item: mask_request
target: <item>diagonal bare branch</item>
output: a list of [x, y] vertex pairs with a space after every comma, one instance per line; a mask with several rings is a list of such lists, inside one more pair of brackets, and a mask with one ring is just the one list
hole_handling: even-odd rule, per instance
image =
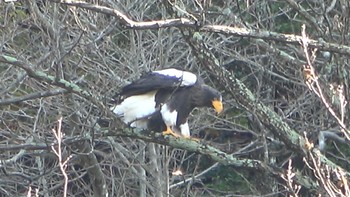
[[67, 93], [68, 91], [64, 89], [54, 89], [56, 90], [51, 90], [39, 92], [29, 94], [19, 97], [15, 97], [7, 99], [0, 100], [0, 107], [1, 105], [5, 105], [21, 102], [28, 100], [30, 100], [45, 97], [49, 97], [53, 96]]
[[[219, 25], [203, 25], [199, 26], [198, 22], [188, 19], [184, 18], [170, 19], [160, 20], [156, 20], [144, 22], [136, 21], [131, 19], [126, 15], [121, 12], [121, 11], [103, 6], [90, 4], [82, 1], [71, 1], [65, 0], [61, 1], [57, 0], [52, 0], [53, 2], [60, 3], [71, 6], [74, 6], [95, 11], [98, 12], [117, 17], [119, 19], [119, 23], [123, 25], [127, 28], [134, 29], [154, 29], [174, 27], [184, 27], [191, 28], [194, 30], [202, 32], [212, 32], [221, 34], [225, 34], [243, 37], [258, 38], [268, 40], [272, 40], [287, 43], [291, 43], [297, 45], [301, 42], [302, 38], [303, 37], [292, 34], [284, 34], [270, 31], [258, 30], [254, 30], [246, 28], [234, 27]], [[326, 51], [336, 52], [341, 54], [345, 54], [350, 56], [350, 47], [346, 45], [343, 45], [325, 42], [324, 41], [320, 42], [316, 40], [310, 39], [309, 42], [309, 46], [315, 48]]]

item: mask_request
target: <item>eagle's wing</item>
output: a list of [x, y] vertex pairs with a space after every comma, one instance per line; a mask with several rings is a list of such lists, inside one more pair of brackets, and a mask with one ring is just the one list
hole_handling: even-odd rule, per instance
[[197, 81], [197, 76], [190, 72], [172, 68], [156, 71], [151, 72], [144, 75], [139, 79], [124, 87], [119, 94], [120, 96], [127, 97], [134, 95], [144, 94], [148, 92], [158, 90], [160, 89], [171, 90], [179, 87], [190, 86], [194, 85]]
[[185, 71], [172, 68], [156, 71], [151, 72], [141, 77], [141, 78], [126, 86], [125, 86], [119, 94], [120, 100], [119, 104], [111, 108], [112, 111], [120, 117], [121, 117], [123, 121], [133, 127], [143, 128], [147, 128], [147, 119], [159, 110], [160, 104], [164, 102], [172, 92], [176, 90], [176, 88], [181, 88], [187, 86], [193, 86], [197, 81], [197, 76], [190, 72]]

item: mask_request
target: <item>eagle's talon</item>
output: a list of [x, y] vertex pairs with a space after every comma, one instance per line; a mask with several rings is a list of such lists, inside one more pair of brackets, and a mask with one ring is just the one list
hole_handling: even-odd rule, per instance
[[174, 132], [169, 128], [171, 127], [167, 127], [167, 130], [162, 132], [163, 137], [164, 136], [167, 135], [171, 135], [177, 138], [181, 137], [180, 136], [180, 135]]

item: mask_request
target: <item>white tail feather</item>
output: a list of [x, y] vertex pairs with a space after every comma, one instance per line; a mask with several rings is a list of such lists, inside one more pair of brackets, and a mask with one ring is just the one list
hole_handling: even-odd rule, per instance
[[131, 96], [127, 98], [121, 103], [120, 104], [113, 107], [111, 109], [117, 116], [121, 117], [124, 122], [128, 124], [132, 124], [130, 126], [138, 128], [144, 128], [145, 123], [138, 122], [138, 121], [134, 122], [135, 120], [139, 120], [149, 116], [149, 115], [153, 114], [156, 110], [155, 105], [156, 105], [155, 101], [155, 97], [156, 91], [151, 92], [147, 93], [149, 94]]

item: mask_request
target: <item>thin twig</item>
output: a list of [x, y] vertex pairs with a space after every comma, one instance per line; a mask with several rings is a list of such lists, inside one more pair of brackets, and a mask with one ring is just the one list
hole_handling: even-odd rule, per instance
[[58, 127], [55, 131], [55, 129], [51, 129], [54, 134], [56, 138], [57, 142], [57, 148], [56, 150], [54, 146], [51, 147], [53, 152], [55, 153], [58, 158], [59, 162], [59, 166], [62, 173], [64, 177], [64, 191], [63, 196], [65, 197], [67, 196], [68, 182], [68, 176], [66, 172], [67, 164], [71, 156], [67, 157], [64, 161], [63, 159], [62, 148], [62, 141], [64, 134], [63, 136], [62, 129], [62, 116], [58, 121]]
[[64, 94], [68, 92], [66, 89], [62, 89], [60, 88], [58, 89], [45, 91], [28, 94], [20, 97], [15, 97], [7, 99], [1, 100], [0, 101], [0, 106], [2, 105], [6, 105], [13, 104], [21, 102], [28, 100], [31, 100], [39, 98], [48, 97], [57, 95], [62, 94]]

